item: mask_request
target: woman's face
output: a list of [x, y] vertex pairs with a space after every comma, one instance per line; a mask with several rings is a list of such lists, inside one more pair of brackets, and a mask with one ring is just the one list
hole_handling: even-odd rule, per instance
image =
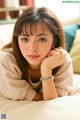
[[31, 29], [32, 31], [32, 35], [30, 32], [30, 25], [28, 25], [26, 29], [27, 33], [26, 35], [26, 33], [23, 28], [23, 33], [22, 31], [21, 35], [18, 36], [18, 41], [20, 50], [22, 54], [27, 61], [30, 67], [31, 66], [35, 66], [33, 67], [37, 66], [39, 67], [43, 59], [48, 56], [49, 53], [52, 47], [53, 43], [53, 35], [46, 26], [46, 25], [43, 24], [43, 25], [40, 23], [36, 23], [36, 25], [33, 25]]

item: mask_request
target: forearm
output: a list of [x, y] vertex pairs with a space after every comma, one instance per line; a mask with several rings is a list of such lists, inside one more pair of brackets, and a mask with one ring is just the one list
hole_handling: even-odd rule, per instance
[[48, 80], [46, 81], [42, 81], [43, 93], [43, 99], [46, 100], [50, 100], [58, 97], [58, 95], [55, 88], [54, 82], [52, 80]]
[[[42, 80], [43, 94], [43, 99], [46, 100], [50, 100], [58, 97], [57, 91], [56, 90], [55, 85], [53, 80]], [[52, 75], [50, 71], [46, 71], [46, 70], [42, 72], [42, 78], [45, 78], [53, 76]]]

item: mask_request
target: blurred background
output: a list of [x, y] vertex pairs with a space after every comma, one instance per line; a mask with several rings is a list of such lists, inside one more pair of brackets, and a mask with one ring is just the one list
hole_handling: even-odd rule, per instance
[[65, 23], [69, 21], [70, 24], [75, 22], [75, 20], [78, 24], [80, 20], [80, 0], [12, 0], [14, 1], [10, 0], [0, 0], [0, 24], [9, 23], [14, 23], [18, 17], [23, 11], [29, 7], [33, 6], [40, 7], [48, 7], [50, 9], [55, 13], [62, 23], [63, 24], [67, 24]]

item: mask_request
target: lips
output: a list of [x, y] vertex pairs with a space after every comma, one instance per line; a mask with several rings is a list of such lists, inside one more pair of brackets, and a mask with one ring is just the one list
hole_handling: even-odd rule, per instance
[[38, 55], [29, 55], [27, 56], [31, 59], [36, 59], [40, 56]]

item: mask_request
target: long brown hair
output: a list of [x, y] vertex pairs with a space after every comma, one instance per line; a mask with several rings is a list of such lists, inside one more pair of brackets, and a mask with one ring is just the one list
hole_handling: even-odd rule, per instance
[[[27, 81], [28, 77], [28, 72], [27, 68], [28, 64], [24, 57], [22, 55], [19, 48], [18, 43], [18, 35], [20, 35], [23, 30], [23, 28], [25, 29], [26, 33], [27, 33], [26, 29], [28, 24], [30, 24], [30, 31], [32, 31], [32, 27], [34, 24], [34, 27], [36, 23], [39, 22], [46, 25], [49, 29], [53, 35], [56, 42], [55, 47], [55, 48], [60, 47], [64, 48], [65, 47], [64, 40], [64, 35], [61, 23], [60, 22], [54, 13], [48, 9], [43, 7], [42, 8], [38, 8], [32, 7], [30, 9], [29, 7], [26, 11], [25, 10], [22, 14], [18, 19], [15, 24], [13, 34], [11, 43], [7, 44], [3, 49], [9, 48], [12, 47], [13, 49], [13, 55], [14, 55], [18, 65], [22, 73], [23, 80], [24, 79], [26, 79]], [[53, 74], [55, 74], [59, 68], [60, 67], [55, 67], [57, 68], [53, 69]]]

